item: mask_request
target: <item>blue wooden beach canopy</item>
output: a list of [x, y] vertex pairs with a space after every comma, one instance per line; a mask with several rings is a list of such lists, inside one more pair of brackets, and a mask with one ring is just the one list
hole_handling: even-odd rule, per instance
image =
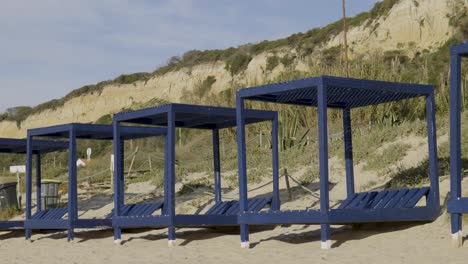
[[468, 57], [468, 42], [451, 46], [450, 91], [450, 168], [451, 180], [450, 199], [448, 202], [448, 211], [451, 215], [451, 224], [452, 238], [461, 241], [463, 236], [462, 231], [462, 214], [468, 213], [468, 197], [463, 197], [461, 184], [463, 176], [462, 172], [461, 145], [461, 112], [463, 107], [462, 98], [462, 78], [462, 57]]
[[[249, 245], [249, 234], [248, 225], [281, 224], [320, 224], [322, 248], [330, 248], [330, 224], [343, 224], [373, 222], [408, 221], [426, 221], [435, 219], [439, 214], [440, 208], [439, 201], [438, 172], [435, 116], [434, 109], [434, 87], [429, 85], [411, 84], [325, 76], [316, 77], [243, 89], [237, 91], [237, 119], [240, 192], [240, 203], [241, 245], [245, 247]], [[320, 210], [304, 209], [306, 210], [255, 212], [251, 211], [248, 203], [247, 186], [247, 174], [245, 132], [245, 100], [251, 100], [275, 103], [318, 107], [319, 162], [320, 176]], [[426, 101], [426, 111], [429, 153], [429, 171], [430, 187], [357, 193], [354, 187], [354, 179], [351, 120], [351, 108], [362, 107], [403, 100], [418, 97], [424, 97]], [[343, 118], [347, 195], [346, 199], [336, 208], [330, 208], [329, 196], [328, 136], [327, 117], [327, 108], [343, 109]], [[416, 206], [424, 198], [426, 198], [426, 206]]]
[[[103, 219], [82, 219], [78, 217], [77, 178], [77, 167], [76, 163], [77, 139], [98, 140], [114, 140], [114, 133], [112, 125], [83, 124], [74, 123], [69, 124], [33, 129], [28, 130], [27, 147], [27, 152], [28, 156], [27, 163], [26, 192], [26, 219], [25, 223], [26, 233], [26, 239], [30, 239], [32, 233], [32, 229], [61, 229], [68, 230], [68, 240], [74, 240], [74, 228], [93, 228], [101, 226], [112, 226], [112, 222], [110, 216]], [[35, 214], [32, 214], [32, 201], [31, 197], [32, 193], [32, 159], [33, 147], [38, 141], [34, 138], [65, 139], [69, 141], [66, 147], [69, 151], [69, 159], [68, 164], [69, 168], [68, 181], [68, 207], [43, 210], [38, 202]], [[163, 128], [141, 127], [134, 127], [122, 126], [119, 140], [144, 138], [156, 136], [164, 136], [167, 130]], [[37, 200], [40, 201], [41, 187], [40, 160], [38, 160], [38, 169], [36, 183], [36, 190]], [[67, 219], [63, 218], [67, 214]]]
[[[26, 154], [27, 150], [27, 143], [26, 139], [18, 139], [4, 138], [0, 138], [0, 153], [9, 154]], [[40, 140], [35, 142], [33, 146], [33, 154], [39, 156], [46, 153], [58, 151], [66, 149], [69, 145], [65, 142], [61, 142], [46, 140]], [[24, 228], [24, 221], [0, 221], [0, 230], [6, 230], [12, 228]]]
[[[115, 214], [113, 220], [115, 242], [121, 240], [121, 227], [168, 227], [169, 244], [176, 240], [175, 227], [216, 226], [237, 225], [237, 215], [239, 211], [239, 201], [222, 201], [219, 144], [219, 129], [236, 127], [236, 108], [181, 104], [169, 104], [131, 112], [115, 114], [114, 119], [114, 125], [117, 139], [120, 132], [120, 123], [128, 123], [167, 127], [167, 134], [165, 148], [165, 175], [164, 206], [162, 215], [152, 215], [148, 213], [138, 213], [130, 214], [126, 212], [127, 205], [123, 203], [123, 192], [115, 192]], [[175, 127], [212, 130], [214, 177], [215, 205], [203, 214], [175, 214], [175, 131]], [[245, 122], [249, 124], [267, 121], [273, 121], [272, 131], [273, 143], [277, 136], [277, 125], [278, 121], [276, 112], [255, 110], [245, 111]], [[278, 174], [273, 174], [273, 197], [253, 199], [249, 200], [252, 210], [260, 210], [269, 204], [272, 208], [279, 209]], [[116, 186], [122, 187], [124, 183], [123, 173], [122, 150], [119, 142], [114, 142], [115, 157], [120, 157], [115, 162]], [[273, 165], [277, 164], [278, 154], [277, 144], [273, 144], [272, 155]]]

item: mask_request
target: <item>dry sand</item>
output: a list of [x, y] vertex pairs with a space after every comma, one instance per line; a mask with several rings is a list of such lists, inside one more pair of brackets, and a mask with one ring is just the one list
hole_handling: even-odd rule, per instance
[[[368, 224], [354, 229], [348, 226], [332, 226], [332, 250], [320, 250], [320, 234], [317, 226], [298, 225], [285, 227], [253, 228], [251, 236], [251, 249], [240, 249], [238, 229], [177, 229], [177, 246], [173, 248], [167, 247], [167, 233], [165, 229], [153, 230], [133, 230], [123, 234], [123, 245], [114, 245], [113, 234], [111, 230], [78, 231], [74, 242], [67, 242], [65, 232], [35, 232], [31, 242], [24, 241], [24, 231], [0, 232], [0, 263], [84, 263], [88, 264], [99, 263], [171, 263], [258, 263], [264, 261], [280, 263], [418, 263], [423, 261], [427, 263], [465, 263], [468, 256], [468, 243], [461, 248], [455, 248], [451, 243], [448, 215], [443, 214], [434, 223], [418, 224]], [[298, 196], [301, 191], [295, 190], [295, 201], [285, 203], [285, 207], [295, 207], [297, 203], [313, 203], [314, 198]], [[444, 201], [449, 187], [448, 178], [443, 178], [441, 182], [442, 201]], [[85, 213], [92, 215], [109, 210], [107, 206], [102, 209], [89, 210]], [[181, 201], [181, 206], [187, 207], [188, 201]], [[106, 201], [99, 196], [100, 201]]]

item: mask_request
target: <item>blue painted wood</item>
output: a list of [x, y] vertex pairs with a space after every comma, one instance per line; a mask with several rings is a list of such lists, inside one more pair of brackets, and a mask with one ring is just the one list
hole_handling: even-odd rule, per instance
[[[353, 223], [377, 221], [415, 221], [432, 220], [437, 216], [440, 209], [438, 197], [436, 133], [434, 105], [434, 87], [430, 85], [408, 84], [326, 76], [316, 77], [238, 90], [236, 100], [238, 119], [239, 185], [247, 191], [247, 170], [245, 160], [245, 135], [243, 118], [245, 100], [251, 100], [287, 104], [310, 106], [318, 106], [320, 181], [320, 210], [312, 212], [286, 212], [275, 210], [266, 215], [260, 212], [240, 211], [239, 222], [241, 226], [241, 241], [248, 241], [248, 224], [309, 223], [321, 224], [321, 238], [322, 242], [328, 241], [330, 236], [330, 223]], [[418, 97], [426, 97], [426, 109], [428, 130], [430, 174], [430, 189], [413, 189], [391, 190], [355, 194], [352, 155], [352, 136], [350, 112], [352, 108], [403, 100]], [[347, 197], [336, 210], [330, 210], [328, 192], [328, 146], [327, 107], [343, 109], [343, 119], [347, 184]], [[415, 207], [416, 203], [426, 195], [430, 198], [426, 206]], [[247, 196], [240, 188], [240, 200], [247, 204]]]
[[183, 227], [198, 227], [221, 226], [234, 226], [238, 225], [237, 220], [237, 215], [205, 215], [207, 214], [201, 215], [187, 215], [177, 214], [175, 220], [176, 226]]
[[377, 209], [385, 208], [388, 203], [393, 199], [396, 194], [397, 196], [398, 190], [388, 190], [390, 191], [386, 191], [386, 194], [384, 198], [382, 199], [380, 203], [375, 206], [376, 210]]
[[387, 192], [385, 191], [380, 191], [382, 192], [377, 192], [379, 193], [375, 196], [370, 204], [370, 208], [375, 208], [384, 198], [387, 194]]
[[427, 85], [375, 81], [358, 79], [329, 76], [322, 76], [266, 85], [239, 90], [238, 93], [241, 98], [247, 98], [252, 100], [292, 104], [308, 106], [318, 106], [318, 101], [316, 98], [320, 83], [324, 83], [330, 91], [327, 97], [327, 106], [333, 108], [344, 108], [348, 107], [352, 108], [366, 106], [412, 98], [428, 95], [433, 90], [433, 86]]
[[37, 220], [40, 219], [48, 220], [59, 219], [63, 218], [67, 213], [68, 209], [66, 208], [54, 208], [56, 209], [51, 209], [40, 211], [34, 214], [31, 219]]
[[[455, 206], [462, 199], [461, 186], [462, 177], [461, 172], [461, 113], [462, 108], [461, 95], [461, 70], [462, 57], [466, 56], [466, 51], [468, 48], [468, 43], [451, 46], [451, 53], [450, 84], [450, 168], [451, 179], [450, 186], [450, 199], [448, 202], [448, 207], [450, 208]], [[468, 209], [468, 205], [466, 209], [460, 208], [451, 214], [451, 230], [453, 234], [462, 230], [462, 214]]]
[[[93, 228], [103, 226], [110, 226], [110, 219], [78, 219], [77, 185], [76, 150], [76, 139], [111, 140], [115, 138], [117, 143], [114, 151], [118, 154], [123, 155], [123, 144], [120, 144], [124, 139], [166, 135], [167, 131], [165, 128], [159, 128], [118, 126], [115, 122], [113, 126], [88, 124], [71, 124], [28, 130], [28, 140], [31, 146], [28, 152], [28, 159], [29, 161], [34, 153], [34, 145], [37, 152], [54, 151], [65, 149], [69, 149], [68, 207], [65, 209], [55, 209], [48, 211], [42, 212], [39, 205], [38, 210], [33, 219], [26, 219], [25, 226], [35, 229], [68, 229], [68, 240], [74, 240], [74, 228]], [[123, 183], [118, 183], [124, 179], [116, 175], [114, 185], [115, 189], [114, 198], [114, 203], [122, 205], [124, 196], [123, 191]], [[68, 142], [54, 143], [54, 141], [33, 140], [33, 137], [40, 137], [68, 139]], [[32, 180], [31, 161], [27, 165], [27, 170], [30, 175], [27, 179], [27, 184], [31, 185]], [[142, 213], [146, 214], [154, 208], [150, 206], [137, 207], [143, 210]], [[123, 168], [122, 157], [116, 159], [116, 166]], [[31, 188], [29, 188], [29, 198], [27, 202], [27, 207], [31, 208], [31, 201], [30, 196]], [[26, 238], [30, 237], [31, 231], [27, 229]], [[120, 230], [115, 231], [116, 237], [120, 237]], [[66, 212], [68, 215], [68, 220], [62, 219]], [[40, 171], [39, 171], [37, 183], [40, 182]], [[116, 215], [122, 206], [117, 206]], [[39, 166], [36, 170], [41, 170]], [[40, 159], [38, 163], [40, 165]]]
[[24, 221], [0, 221], [0, 230], [4, 230], [17, 229], [24, 228]]
[[468, 197], [462, 197], [456, 200], [452, 200], [447, 206], [447, 211], [452, 214], [456, 214], [459, 215], [463, 214], [468, 213]]
[[170, 218], [166, 215], [159, 215], [157, 216], [151, 215], [149, 216], [120, 216], [112, 218], [112, 226], [115, 228], [120, 228], [124, 227], [127, 228], [150, 227], [167, 227], [170, 223]]
[[358, 197], [358, 194], [353, 194], [352, 196], [348, 197], [343, 201], [341, 202], [339, 207], [338, 208], [338, 209], [342, 209], [347, 207], [354, 199]]
[[320, 224], [324, 223], [329, 224], [345, 224], [360, 223], [383, 222], [418, 221], [430, 221], [435, 220], [439, 215], [439, 211], [433, 208], [418, 207], [414, 208], [385, 208], [369, 210], [352, 209], [350, 210], [332, 209], [325, 215], [318, 210], [304, 210], [282, 211], [250, 212], [241, 213], [238, 218], [240, 224], [258, 225], [275, 224]]
[[213, 129], [212, 133], [213, 155], [214, 177], [215, 201], [217, 202], [221, 202], [222, 198], [221, 177], [221, 167], [220, 160], [219, 139], [219, 130], [217, 129]]
[[[66, 150], [68, 146], [67, 142], [56, 141], [48, 140], [34, 140], [32, 148], [32, 154], [44, 154], [57, 151]], [[0, 138], [0, 153], [21, 154], [27, 154], [27, 139], [20, 139]]]
[[38, 154], [36, 156], [36, 202], [36, 210], [41, 212], [42, 208], [41, 189], [42, 178], [41, 175], [41, 156], [42, 155]]
[[[133, 111], [119, 113], [113, 116], [117, 122], [127, 121], [138, 124], [144, 124], [158, 126], [167, 126], [168, 123], [167, 114], [170, 110], [176, 112], [178, 116], [175, 125], [179, 127], [198, 129], [210, 129], [208, 130], [228, 128], [236, 126], [236, 110], [233, 108], [219, 107], [198, 105], [178, 104], [173, 103], [165, 105]], [[257, 110], [247, 110], [245, 113], [245, 120], [246, 124], [250, 124], [274, 119], [275, 112], [271, 111]]]
[[405, 207], [405, 206], [409, 201], [411, 199], [415, 196], [420, 189], [410, 189], [401, 199], [395, 206], [396, 207]]
[[369, 208], [372, 201], [376, 196], [379, 193], [377, 192], [370, 192], [366, 197], [366, 198], [362, 200], [362, 202], [356, 207], [359, 209], [367, 209]]
[[271, 135], [272, 139], [272, 161], [273, 183], [273, 199], [271, 205], [271, 209], [274, 210], [280, 210], [281, 205], [279, 187], [279, 165], [278, 134], [278, 125], [279, 127], [278, 120], [278, 115], [279, 114], [275, 113], [275, 117], [272, 121], [272, 131]]
[[[26, 217], [25, 223], [32, 219], [32, 170], [33, 140], [32, 135], [31, 137], [28, 131], [27, 140], [27, 150], [26, 173], [26, 204], [25, 219]], [[26, 228], [25, 233], [25, 239], [28, 240], [30, 239], [32, 234], [32, 230], [25, 227]]]
[[69, 161], [68, 159], [69, 167], [69, 171], [68, 180], [69, 178], [68, 187], [68, 233], [67, 240], [70, 241], [74, 240], [74, 223], [77, 218], [77, 211], [76, 180], [77, 169], [76, 160], [76, 148], [77, 150], [76, 141], [76, 131], [74, 127], [70, 125], [69, 130]]
[[[123, 199], [119, 196], [123, 195], [120, 190], [122, 184], [121, 180], [124, 169], [123, 167], [124, 155], [124, 146], [121, 137], [120, 130], [121, 128], [119, 123], [113, 119], [113, 136], [114, 166], [114, 175], [113, 179], [114, 193], [113, 197], [114, 205], [113, 213], [112, 218], [115, 219], [122, 215], [123, 203]], [[114, 241], [121, 241], [121, 227], [115, 225], [113, 219], [112, 223], [114, 228]], [[110, 218], [109, 214], [106, 218]]]
[[[320, 80], [317, 89], [317, 93], [318, 121], [319, 149], [319, 158], [320, 180], [320, 210], [322, 214], [327, 214], [330, 208], [329, 201], [329, 181], [328, 152], [328, 126], [327, 122], [328, 118], [327, 111], [327, 98], [327, 88], [323, 82], [323, 80]], [[321, 224], [321, 242], [329, 242], [331, 233], [329, 224]]]
[[411, 208], [416, 206], [416, 205], [421, 199], [421, 198], [425, 196], [429, 193], [430, 189], [429, 187], [422, 187], [424, 188], [420, 188], [416, 194], [404, 205], [403, 206], [407, 208]]
[[353, 154], [352, 139], [351, 116], [351, 111], [348, 107], [343, 110], [343, 125], [344, 139], [345, 161], [346, 174], [347, 194], [348, 198], [354, 195], [355, 191], [354, 180], [354, 173]]
[[167, 156], [165, 160], [168, 164], [168, 177], [167, 181], [168, 185], [166, 191], [168, 191], [167, 199], [168, 211], [167, 213], [169, 217], [170, 224], [168, 228], [168, 240], [176, 240], [175, 225], [175, 176], [175, 141], [176, 133], [175, 135], [176, 127], [176, 113], [172, 106], [171, 109], [167, 114], [167, 124], [168, 128], [167, 141]]
[[428, 197], [427, 202], [430, 207], [440, 209], [439, 184], [438, 168], [437, 143], [436, 127], [435, 106], [434, 91], [426, 96], [426, 111], [427, 121], [428, 141], [429, 163], [429, 174], [430, 186], [431, 188]]
[[354, 198], [353, 201], [348, 204], [344, 209], [351, 208], [356, 208], [362, 200], [364, 200], [368, 194], [369, 193], [362, 192], [364, 193], [359, 193], [358, 192], [357, 197]]
[[[248, 209], [248, 201], [247, 178], [246, 149], [245, 132], [245, 127], [246, 123], [245, 118], [245, 111], [244, 100], [238, 92], [236, 96], [236, 115], [237, 133], [238, 155], [238, 167], [239, 195], [240, 213], [246, 212]], [[245, 223], [241, 223], [240, 228], [240, 237], [241, 243], [248, 243], [249, 239], [249, 226]]]
[[385, 208], [394, 208], [400, 201], [402, 197], [408, 193], [408, 190], [406, 189], [400, 189], [402, 190], [398, 190], [397, 194], [386, 204]]

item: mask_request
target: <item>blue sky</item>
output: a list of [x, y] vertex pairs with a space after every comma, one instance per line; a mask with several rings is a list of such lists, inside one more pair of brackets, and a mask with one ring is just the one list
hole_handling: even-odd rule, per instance
[[[0, 112], [11, 106], [26, 105], [35, 105], [48, 100], [61, 97], [71, 91], [84, 85], [114, 78], [123, 73], [130, 73], [142, 71], [152, 71], [165, 63], [172, 55], [180, 55], [190, 49], [221, 49], [246, 43], [280, 38], [316, 27], [325, 25], [340, 18], [341, 14], [341, 0], [239, 0], [235, 1], [221, 0], [77, 0], [73, 1], [53, 0], [18, 0], [2, 2], [0, 13]], [[379, 0], [348, 0], [348, 17], [368, 10]]]

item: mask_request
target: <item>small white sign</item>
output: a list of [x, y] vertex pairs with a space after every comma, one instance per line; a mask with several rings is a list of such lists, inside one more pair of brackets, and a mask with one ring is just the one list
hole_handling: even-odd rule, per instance
[[17, 166], [10, 166], [10, 173], [26, 173], [26, 166], [24, 165], [21, 165]]
[[87, 158], [89, 162], [91, 160], [92, 150], [93, 149], [89, 148], [87, 150]]

